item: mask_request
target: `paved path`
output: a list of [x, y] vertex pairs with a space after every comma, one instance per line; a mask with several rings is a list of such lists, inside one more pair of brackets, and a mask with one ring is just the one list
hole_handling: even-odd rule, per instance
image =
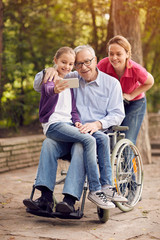
[[[109, 221], [104, 224], [101, 224], [98, 219], [95, 205], [87, 200], [85, 207], [84, 216], [81, 220], [63, 220], [56, 218], [52, 219], [34, 216], [26, 213], [25, 208], [22, 203], [23, 199], [29, 197], [36, 172], [37, 167], [33, 167], [0, 174], [0, 240], [152, 240], [160, 239], [160, 157], [153, 157], [153, 164], [144, 166], [144, 187], [142, 197], [142, 201], [137, 204], [133, 211], [125, 213], [123, 213], [117, 208], [110, 210], [110, 216]], [[56, 186], [57, 197], [60, 201], [62, 198], [61, 192], [63, 185]]]

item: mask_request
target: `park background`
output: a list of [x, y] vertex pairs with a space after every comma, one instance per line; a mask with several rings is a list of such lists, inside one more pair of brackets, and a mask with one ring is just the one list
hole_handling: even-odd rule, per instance
[[[160, 25], [159, 21], [160, 11], [160, 0], [64, 0], [0, 0], [0, 138], [18, 136], [22, 134], [37, 133], [42, 133], [38, 118], [38, 110], [40, 95], [34, 91], [33, 86], [34, 77], [36, 73], [47, 67], [52, 66], [52, 60], [57, 49], [65, 45], [73, 48], [82, 44], [89, 44], [95, 49], [98, 60], [107, 56], [106, 51], [106, 44], [111, 37], [118, 34], [125, 36], [130, 42], [132, 46], [132, 59], [141, 64], [153, 75], [155, 82], [154, 86], [146, 93], [148, 103], [147, 106], [148, 113], [158, 113], [160, 110], [160, 84], [159, 80], [160, 74]], [[143, 156], [149, 159], [145, 162], [150, 162], [151, 153], [148, 132], [148, 115], [147, 113], [142, 127], [139, 139], [139, 146]]]
[[[47, 219], [27, 214], [22, 202], [24, 198], [28, 198], [34, 181], [42, 143], [44, 138], [38, 118], [38, 108], [40, 95], [33, 90], [34, 74], [46, 67], [52, 66], [52, 58], [58, 48], [65, 45], [72, 47], [88, 43], [95, 49], [99, 60], [106, 56], [106, 44], [109, 38], [117, 34], [125, 35], [131, 43], [133, 51], [133, 59], [142, 64], [154, 76], [155, 84], [147, 93], [148, 107], [148, 114], [142, 128], [140, 150], [144, 145], [147, 156], [151, 156], [147, 143], [148, 129], [147, 120], [149, 120], [149, 129], [152, 144], [154, 138], [157, 145], [157, 137], [160, 143], [160, 108], [160, 85], [159, 81], [160, 73], [160, 24], [159, 20], [160, 12], [160, 0], [55, 0], [0, 0], [0, 180], [0, 239], [7, 240], [29, 240], [68, 239], [72, 240], [83, 239], [95, 240], [100, 239], [111, 240], [148, 240], [159, 239], [160, 233], [160, 215], [159, 202], [160, 190], [159, 186], [160, 178], [160, 166], [159, 157], [152, 157], [152, 164], [144, 164], [144, 184], [142, 200], [131, 212], [121, 214], [118, 208], [111, 211], [109, 222], [100, 225], [94, 204], [86, 201], [84, 218], [80, 220]], [[67, 161], [58, 161], [59, 175], [64, 166]], [[63, 185], [59, 185], [58, 194], [60, 200]], [[150, 162], [147, 158], [143, 157], [143, 162]]]

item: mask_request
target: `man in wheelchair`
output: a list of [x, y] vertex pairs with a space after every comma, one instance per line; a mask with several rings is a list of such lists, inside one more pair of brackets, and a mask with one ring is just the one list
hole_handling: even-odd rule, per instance
[[[110, 160], [110, 150], [109, 137], [104, 132], [111, 126], [116, 125], [120, 125], [124, 117], [124, 110], [122, 92], [120, 84], [115, 78], [103, 73], [96, 68], [97, 60], [93, 48], [88, 45], [75, 47], [76, 58], [75, 65], [76, 71], [67, 74], [66, 78], [79, 78], [79, 88], [74, 88], [74, 93], [77, 108], [81, 121], [83, 124], [80, 129], [81, 133], [89, 133], [96, 138], [98, 160], [99, 166], [101, 189], [107, 200], [114, 202], [125, 202], [128, 200], [114, 191], [112, 187], [112, 172]], [[51, 214], [53, 206], [53, 193], [56, 181], [57, 164], [58, 164], [57, 160], [61, 158], [65, 155], [71, 153], [71, 160], [65, 181], [63, 191], [64, 196], [63, 201], [56, 204], [56, 211], [63, 213], [71, 213], [75, 211], [74, 206], [76, 201], [80, 200], [85, 180], [86, 172], [83, 159], [83, 146], [79, 143], [57, 142], [48, 138], [46, 138], [43, 143], [40, 158], [35, 184], [35, 188], [41, 191], [41, 197], [31, 203], [24, 200], [24, 204], [30, 209], [35, 211], [44, 210]], [[50, 77], [51, 80], [55, 74], [55, 68], [50, 68], [45, 71], [45, 76], [43, 70], [35, 76], [34, 89], [40, 93], [42, 80], [46, 81]]]

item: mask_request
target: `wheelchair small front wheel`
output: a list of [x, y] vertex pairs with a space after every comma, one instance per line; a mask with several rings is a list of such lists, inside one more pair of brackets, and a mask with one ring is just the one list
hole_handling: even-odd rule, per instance
[[97, 212], [99, 219], [101, 223], [106, 223], [109, 219], [109, 209], [104, 209], [97, 207]]

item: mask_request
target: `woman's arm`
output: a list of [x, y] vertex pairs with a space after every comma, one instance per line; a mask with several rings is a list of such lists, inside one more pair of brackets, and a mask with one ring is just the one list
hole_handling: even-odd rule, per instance
[[136, 97], [143, 92], [145, 92], [149, 90], [153, 85], [154, 83], [154, 79], [153, 77], [149, 72], [148, 75], [147, 79], [144, 84], [141, 85], [133, 91], [133, 92], [129, 94], [123, 93], [123, 94], [124, 99], [128, 99], [126, 100], [130, 101]]

